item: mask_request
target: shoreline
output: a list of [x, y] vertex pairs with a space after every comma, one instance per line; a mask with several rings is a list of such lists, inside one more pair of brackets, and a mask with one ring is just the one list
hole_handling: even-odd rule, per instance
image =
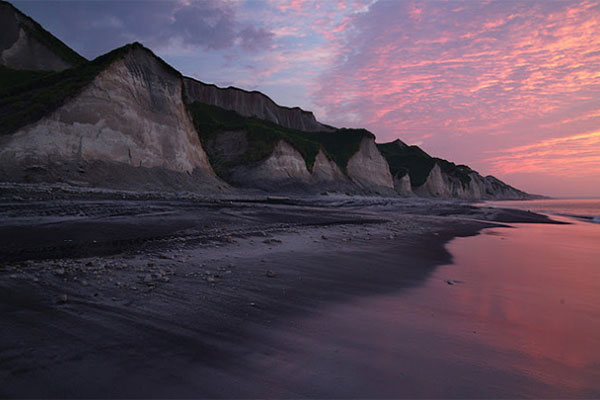
[[[227, 374], [239, 357], [263, 345], [259, 333], [265, 329], [276, 331], [294, 318], [317, 314], [322, 306], [364, 296], [396, 292], [421, 285], [437, 266], [452, 262], [445, 245], [455, 237], [471, 236], [488, 227], [505, 226], [505, 222], [550, 222], [546, 217], [504, 210], [476, 209], [470, 205], [441, 202], [408, 202], [403, 209], [396, 204], [356, 204], [328, 207], [318, 204], [293, 205], [219, 202], [105, 200], [93, 201], [60, 199], [47, 201], [46, 216], [31, 215], [23, 219], [23, 202], [18, 202], [20, 219], [7, 217], [10, 206], [3, 203], [3, 220], [14, 222], [0, 227], [2, 239], [12, 238], [13, 248], [3, 248], [3, 260], [14, 257], [0, 269], [0, 299], [2, 320], [0, 377], [5, 384], [0, 390], [2, 397], [228, 397], [222, 390], [237, 377]], [[86, 215], [66, 218], [57, 214], [74, 209]], [[73, 243], [60, 244], [67, 233], [76, 235]], [[483, 218], [504, 220], [501, 224]], [[217, 375], [220, 385], [211, 385]], [[48, 245], [39, 251], [40, 241]]]

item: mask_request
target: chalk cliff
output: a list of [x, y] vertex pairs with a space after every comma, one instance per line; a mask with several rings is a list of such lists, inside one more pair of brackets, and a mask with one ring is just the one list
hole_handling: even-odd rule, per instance
[[442, 159], [432, 157], [416, 146], [409, 146], [399, 140], [377, 145], [386, 158], [394, 175], [394, 187], [397, 193], [403, 196], [415, 195], [423, 197], [450, 198], [455, 198], [472, 200], [489, 199], [526, 199], [534, 197], [513, 187], [491, 176], [483, 177], [475, 171], [464, 165], [457, 165]]
[[347, 167], [347, 173], [351, 180], [358, 185], [370, 189], [377, 189], [386, 193], [388, 189], [394, 190], [394, 184], [392, 176], [389, 169], [389, 165], [376, 147], [374, 139], [370, 138], [365, 138], [361, 141], [359, 150], [349, 159]]
[[9, 3], [0, 1], [0, 25], [1, 29], [0, 42], [0, 64], [11, 68], [33, 70], [47, 70], [59, 71], [83, 64], [86, 60], [50, 33], [45, 30], [37, 23], [22, 13]]
[[308, 132], [286, 128], [268, 121], [252, 117], [245, 117], [234, 111], [223, 109], [217, 106], [194, 102], [188, 106], [193, 117], [196, 128], [207, 151], [211, 163], [218, 175], [235, 186], [254, 187], [266, 190], [294, 190], [318, 192], [325, 191], [339, 191], [359, 193], [393, 193], [393, 181], [387, 163], [378, 150], [374, 142], [374, 136], [366, 130], [350, 129], [341, 129], [328, 132]]
[[67, 161], [99, 161], [124, 165], [136, 168], [158, 168], [180, 173], [190, 174], [198, 170], [211, 177], [212, 170], [183, 100], [181, 76], [147, 49], [137, 43], [118, 50], [119, 55], [107, 65], [86, 85], [58, 108], [39, 120], [25, 126], [11, 134], [0, 136], [0, 165], [9, 165], [17, 163], [38, 164]]
[[222, 88], [185, 77], [184, 82], [184, 93], [186, 103], [199, 102], [234, 111], [245, 117], [254, 117], [272, 122], [281, 126], [302, 131], [331, 131], [335, 129], [318, 122], [312, 112], [303, 110], [298, 107], [291, 108], [280, 106], [263, 93], [255, 91], [250, 92], [234, 87]]
[[240, 165], [233, 168], [230, 177], [230, 182], [239, 186], [257, 188], [265, 190], [293, 190], [312, 191], [343, 186], [350, 187], [348, 179], [341, 171], [338, 166], [321, 151], [317, 155], [311, 171], [309, 170], [301, 153], [290, 144], [281, 139], [277, 144], [269, 157], [255, 165]]

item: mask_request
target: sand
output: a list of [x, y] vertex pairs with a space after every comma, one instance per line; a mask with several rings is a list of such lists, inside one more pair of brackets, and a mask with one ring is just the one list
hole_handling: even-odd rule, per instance
[[353, 390], [349, 383], [362, 378], [351, 373], [316, 379], [292, 380], [301, 371], [310, 378], [310, 365], [304, 358], [282, 357], [280, 340], [292, 340], [285, 352], [299, 353], [333, 332], [327, 321], [305, 331], [304, 324], [322, 317], [325, 310], [371, 297], [408, 292], [423, 285], [439, 266], [452, 262], [444, 245], [454, 238], [474, 235], [483, 229], [511, 222], [551, 222], [547, 217], [525, 212], [475, 207], [461, 202], [338, 196], [317, 196], [270, 202], [263, 196], [235, 196], [208, 198], [186, 195], [73, 190], [65, 187], [4, 187], [0, 204], [0, 326], [0, 396], [7, 397], [345, 397], [375, 395], [402, 397], [399, 387], [388, 391]]

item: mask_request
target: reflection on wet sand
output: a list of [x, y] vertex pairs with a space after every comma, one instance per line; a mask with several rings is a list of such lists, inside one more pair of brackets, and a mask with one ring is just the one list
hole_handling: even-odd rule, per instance
[[264, 355], [251, 354], [246, 361], [253, 367], [239, 374], [248, 377], [259, 371], [267, 371], [263, 395], [278, 396], [293, 395], [323, 397], [347, 396], [397, 397], [596, 397], [600, 395], [600, 249], [600, 229], [593, 224], [577, 223], [572, 225], [555, 226], [522, 224], [516, 228], [493, 228], [476, 237], [454, 239], [448, 246], [456, 262], [438, 268], [423, 286], [406, 289], [394, 295], [371, 297], [325, 309], [318, 317], [291, 323], [285, 334], [273, 339], [274, 344]]

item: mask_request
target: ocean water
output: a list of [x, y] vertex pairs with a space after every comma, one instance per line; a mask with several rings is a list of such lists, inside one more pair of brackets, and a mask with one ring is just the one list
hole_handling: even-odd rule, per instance
[[487, 201], [481, 204], [506, 208], [512, 208], [547, 214], [559, 215], [578, 218], [589, 222], [600, 223], [600, 199], [545, 199], [541, 200], [513, 201]]

